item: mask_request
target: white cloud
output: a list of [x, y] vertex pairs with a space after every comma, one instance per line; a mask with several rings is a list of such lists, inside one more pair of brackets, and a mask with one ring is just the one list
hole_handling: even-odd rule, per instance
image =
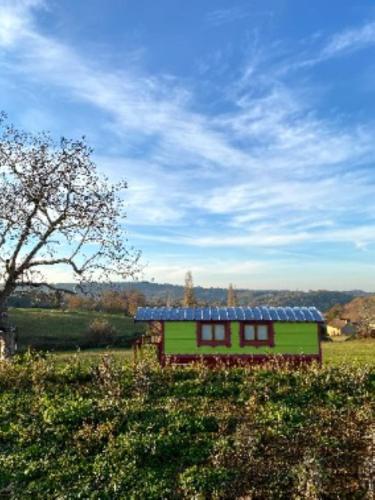
[[375, 227], [371, 225], [364, 225], [357, 227], [333, 227], [332, 221], [322, 221], [321, 225], [317, 222], [308, 224], [304, 229], [303, 224], [291, 231], [286, 230], [287, 224], [254, 224], [246, 231], [243, 223], [241, 233], [230, 233], [228, 229], [225, 235], [218, 235], [212, 231], [202, 235], [193, 234], [183, 235], [177, 233], [173, 234], [152, 234], [132, 233], [140, 240], [151, 241], [173, 245], [207, 248], [243, 248], [247, 249], [264, 248], [268, 249], [292, 246], [302, 243], [308, 243], [316, 245], [327, 244], [348, 244], [360, 249], [366, 249], [368, 245], [375, 244]]
[[348, 29], [331, 37], [331, 38], [322, 50], [321, 56], [323, 59], [337, 56], [349, 52], [367, 47], [375, 44], [375, 22], [370, 22], [360, 27], [352, 29]]
[[130, 187], [125, 194], [128, 218], [127, 224], [166, 226], [177, 223], [184, 217], [185, 212], [183, 207], [179, 185], [181, 178], [174, 172], [168, 171], [155, 162], [127, 157], [111, 157], [97, 156], [96, 161], [102, 170], [114, 181], [125, 176]]
[[44, 0], [0, 0], [0, 46], [10, 47], [13, 44], [30, 29], [33, 20], [32, 15], [32, 9], [43, 7], [45, 4]]
[[[199, 263], [190, 263], [188, 269], [192, 272], [195, 286], [212, 286], [212, 282], [225, 288], [235, 276], [238, 280], [242, 276], [252, 275], [258, 277], [266, 272], [267, 266], [266, 262], [258, 260], [243, 260], [239, 261], [227, 260], [223, 266], [223, 261], [214, 258], [210, 259], [201, 259]], [[153, 262], [145, 271], [145, 279], [155, 279], [156, 282], [166, 282], [170, 283], [183, 284], [186, 272], [186, 262], [176, 258], [167, 264], [164, 262]], [[242, 284], [246, 283], [241, 279]]]

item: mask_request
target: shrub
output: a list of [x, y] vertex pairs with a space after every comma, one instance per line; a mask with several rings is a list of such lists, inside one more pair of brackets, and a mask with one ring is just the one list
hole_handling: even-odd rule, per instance
[[88, 328], [84, 336], [83, 343], [85, 347], [103, 347], [113, 345], [117, 334], [118, 333], [116, 329], [108, 320], [96, 318], [90, 323]]
[[208, 370], [205, 366], [160, 368], [145, 357], [135, 367], [131, 362], [119, 363], [109, 356], [92, 366], [82, 364], [78, 355], [62, 365], [49, 355], [44, 357], [28, 354], [0, 365], [0, 497], [22, 499], [33, 498], [109, 498], [186, 499], [190, 498], [233, 499], [237, 498], [266, 499], [371, 498], [374, 477], [373, 446], [374, 369], [370, 367], [317, 368], [290, 370], [283, 368], [225, 369]]

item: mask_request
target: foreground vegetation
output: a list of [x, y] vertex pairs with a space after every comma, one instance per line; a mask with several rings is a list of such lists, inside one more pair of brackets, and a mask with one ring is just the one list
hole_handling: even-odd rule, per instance
[[277, 367], [266, 367], [255, 369], [208, 370], [202, 367], [160, 369], [148, 356], [135, 367], [132, 362], [105, 357], [99, 362], [85, 364], [80, 356], [72, 356], [69, 361], [61, 362], [57, 356], [37, 357], [27, 355], [13, 362], [0, 364], [0, 495], [17, 498], [186, 498], [336, 498], [369, 498], [373, 471], [372, 452], [375, 370], [369, 367], [329, 367], [295, 371]]

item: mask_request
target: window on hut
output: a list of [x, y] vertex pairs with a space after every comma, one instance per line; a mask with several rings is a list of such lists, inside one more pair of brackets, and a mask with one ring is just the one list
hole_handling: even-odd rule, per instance
[[217, 323], [214, 322], [210, 323], [198, 323], [197, 333], [198, 335], [198, 345], [205, 345], [216, 346], [223, 345], [227, 346], [230, 345], [230, 336], [229, 325], [225, 323]]
[[271, 322], [264, 324], [259, 324], [251, 322], [247, 323], [245, 322], [240, 324], [240, 346], [242, 347], [247, 345], [256, 346], [265, 346], [274, 347], [274, 335], [273, 326]]

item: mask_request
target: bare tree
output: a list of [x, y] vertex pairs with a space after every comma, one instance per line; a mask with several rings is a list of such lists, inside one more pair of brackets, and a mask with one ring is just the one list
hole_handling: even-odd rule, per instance
[[194, 293], [193, 280], [191, 271], [188, 271], [185, 276], [185, 284], [184, 291], [183, 306], [186, 307], [192, 307], [196, 305], [196, 302]]
[[99, 175], [92, 159], [92, 151], [83, 138], [79, 140], [62, 139], [57, 143], [46, 133], [32, 135], [18, 130], [7, 123], [5, 114], [0, 114], [0, 284], [0, 312], [6, 309], [7, 298], [19, 287], [55, 287], [47, 282], [46, 271], [53, 266], [64, 266], [70, 269], [74, 279], [81, 287], [88, 283], [103, 281], [107, 282], [128, 277], [136, 271], [139, 253], [127, 246], [122, 223], [124, 215], [121, 193], [127, 186], [124, 181], [112, 185], [106, 177]]
[[232, 284], [229, 284], [227, 295], [227, 305], [228, 307], [232, 307], [236, 306], [236, 298], [234, 289]]
[[375, 296], [370, 296], [368, 297], [360, 297], [357, 303], [357, 316], [356, 320], [357, 330], [357, 336], [362, 337], [375, 337]]

